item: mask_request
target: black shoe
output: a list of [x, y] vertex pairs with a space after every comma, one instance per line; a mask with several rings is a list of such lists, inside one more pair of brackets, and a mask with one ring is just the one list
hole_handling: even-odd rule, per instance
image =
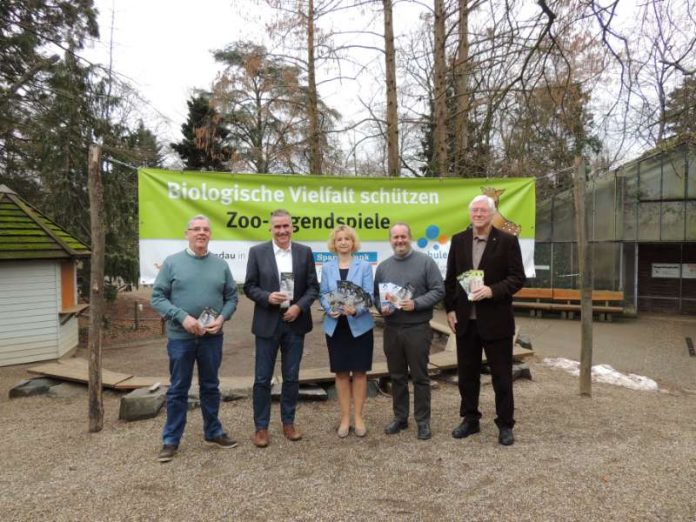
[[480, 426], [478, 421], [468, 420], [470, 419], [464, 419], [459, 426], [456, 427], [452, 432], [452, 438], [458, 439], [465, 438], [473, 434], [480, 432]]
[[386, 426], [384, 430], [385, 434], [390, 435], [399, 433], [400, 431], [408, 428], [408, 420], [394, 419], [391, 423]]
[[432, 433], [428, 422], [421, 422], [417, 424], [417, 438], [420, 440], [427, 440], [432, 437]]
[[501, 445], [508, 446], [512, 445], [514, 442], [514, 438], [512, 428], [501, 428], [499, 434], [498, 440]]
[[160, 462], [167, 462], [171, 461], [177, 452], [177, 446], [173, 445], [168, 445], [164, 444], [162, 448], [158, 455], [157, 460]]
[[235, 447], [239, 444], [236, 441], [230, 438], [226, 434], [222, 434], [222, 435], [216, 438], [212, 439], [206, 439], [206, 443], [210, 445], [214, 445], [220, 448], [225, 449], [230, 449]]

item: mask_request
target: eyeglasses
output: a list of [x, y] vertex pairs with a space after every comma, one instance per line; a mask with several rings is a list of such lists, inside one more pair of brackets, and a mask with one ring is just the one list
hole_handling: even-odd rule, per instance
[[189, 231], [192, 231], [197, 233], [202, 232], [210, 232], [210, 228], [208, 227], [191, 227], [193, 228], [188, 228]]

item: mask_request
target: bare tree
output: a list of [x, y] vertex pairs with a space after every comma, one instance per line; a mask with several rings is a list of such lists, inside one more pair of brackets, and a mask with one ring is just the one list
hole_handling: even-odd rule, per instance
[[454, 161], [452, 172], [462, 177], [466, 163], [465, 159], [469, 148], [469, 116], [471, 104], [471, 99], [469, 89], [470, 65], [469, 56], [469, 0], [458, 0], [458, 26], [457, 53], [452, 67], [454, 79], [456, 113], [455, 111], [453, 135], [454, 142]]
[[447, 99], [445, 43], [445, 13], [444, 0], [434, 0], [434, 80], [434, 147], [436, 171], [440, 177], [447, 177], [449, 172], [448, 149], [448, 122]]
[[392, 0], [383, 0], [384, 16], [384, 29], [386, 80], [386, 91], [387, 109], [386, 113], [387, 143], [387, 171], [389, 176], [396, 177], [400, 176], [400, 165], [398, 145], [397, 97], [396, 84], [396, 60], [394, 39]]

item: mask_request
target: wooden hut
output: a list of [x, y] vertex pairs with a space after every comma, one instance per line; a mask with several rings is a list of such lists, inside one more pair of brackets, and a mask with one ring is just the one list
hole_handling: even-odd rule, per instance
[[24, 201], [5, 185], [0, 185], [0, 366], [60, 358], [78, 345], [78, 324], [77, 315], [89, 305], [77, 303], [77, 266], [79, 259], [90, 255], [89, 248], [52, 222], [36, 209]]

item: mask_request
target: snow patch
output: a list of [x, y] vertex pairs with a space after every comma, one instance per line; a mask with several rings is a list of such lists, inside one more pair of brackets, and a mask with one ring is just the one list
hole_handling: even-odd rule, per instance
[[[592, 367], [591, 373], [593, 382], [596, 382], [621, 386], [634, 390], [653, 391], [658, 391], [659, 388], [656, 382], [650, 378], [630, 373], [624, 374], [616, 370], [608, 364], [600, 364]], [[580, 370], [580, 366], [579, 362], [564, 358], [545, 358], [542, 363], [552, 368], [556, 368], [561, 369], [575, 376], [579, 376]]]

